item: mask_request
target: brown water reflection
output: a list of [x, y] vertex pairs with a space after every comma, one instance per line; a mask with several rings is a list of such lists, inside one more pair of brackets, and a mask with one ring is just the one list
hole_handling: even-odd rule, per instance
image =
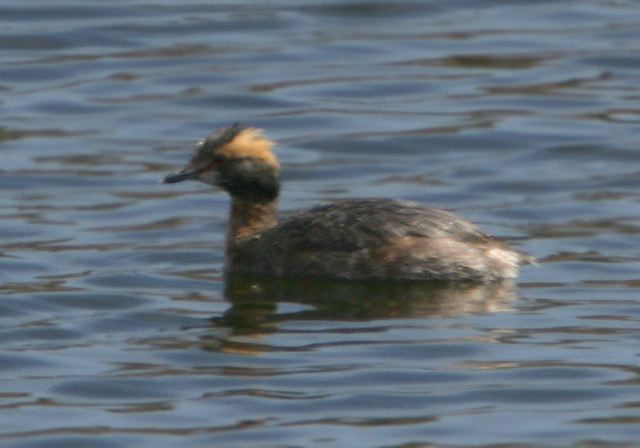
[[[231, 302], [231, 308], [220, 317], [212, 320], [214, 325], [232, 328], [232, 334], [256, 334], [277, 332], [279, 322], [294, 320], [370, 320], [404, 318], [452, 317], [465, 314], [495, 313], [509, 311], [517, 297], [514, 284], [508, 281], [485, 284], [472, 283], [458, 284], [426, 282], [372, 281], [365, 282], [299, 278], [280, 279], [254, 276], [227, 275], [225, 287], [225, 298]], [[278, 313], [278, 305], [282, 303], [306, 305], [305, 309], [291, 312]]]

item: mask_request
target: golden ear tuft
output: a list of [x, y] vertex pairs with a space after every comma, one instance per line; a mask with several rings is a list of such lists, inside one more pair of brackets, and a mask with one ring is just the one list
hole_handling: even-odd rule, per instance
[[273, 153], [271, 149], [274, 145], [273, 141], [264, 136], [261, 130], [254, 128], [245, 128], [227, 144], [218, 151], [219, 154], [228, 158], [253, 158], [261, 160], [275, 169], [279, 170], [279, 163], [276, 157]]

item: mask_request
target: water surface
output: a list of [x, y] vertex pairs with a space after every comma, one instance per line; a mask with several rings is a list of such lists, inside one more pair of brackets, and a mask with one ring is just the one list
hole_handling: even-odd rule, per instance
[[[23, 448], [58, 447], [280, 447], [563, 446], [633, 446], [640, 437], [639, 339], [640, 128], [638, 52], [640, 9], [632, 0], [505, 1], [501, 0], [201, 2], [5, 0], [0, 7], [0, 153], [0, 445]], [[455, 211], [538, 257], [541, 266], [527, 268], [515, 286], [463, 287], [224, 278], [222, 264], [228, 202], [224, 195], [195, 184], [163, 186], [157, 181], [186, 161], [194, 142], [215, 128], [237, 121], [261, 127], [277, 140], [285, 184], [281, 207], [289, 210], [343, 197], [377, 196], [419, 200]]]

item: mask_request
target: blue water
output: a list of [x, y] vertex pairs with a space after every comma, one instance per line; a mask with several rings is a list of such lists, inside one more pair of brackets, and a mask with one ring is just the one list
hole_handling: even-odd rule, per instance
[[[640, 142], [639, 76], [640, 4], [631, 0], [506, 1], [502, 0], [224, 2], [5, 0], [0, 6], [0, 445], [20, 448], [97, 447], [329, 447], [524, 446], [634, 446], [640, 438], [639, 326]], [[285, 179], [281, 208], [290, 210], [345, 197], [374, 196], [417, 200], [450, 209], [539, 258], [540, 267], [526, 267], [514, 289], [489, 287], [439, 288], [434, 286], [224, 279], [223, 254], [228, 198], [197, 183], [163, 186], [157, 181], [183, 164], [196, 141], [214, 129], [237, 121], [260, 127], [276, 141]]]

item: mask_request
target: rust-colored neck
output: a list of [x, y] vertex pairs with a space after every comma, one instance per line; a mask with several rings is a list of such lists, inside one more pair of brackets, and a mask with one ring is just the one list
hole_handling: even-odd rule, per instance
[[232, 198], [229, 234], [227, 241], [227, 250], [232, 249], [235, 245], [243, 240], [250, 238], [276, 225], [277, 223], [277, 200], [269, 202], [257, 202], [247, 201], [236, 198]]

